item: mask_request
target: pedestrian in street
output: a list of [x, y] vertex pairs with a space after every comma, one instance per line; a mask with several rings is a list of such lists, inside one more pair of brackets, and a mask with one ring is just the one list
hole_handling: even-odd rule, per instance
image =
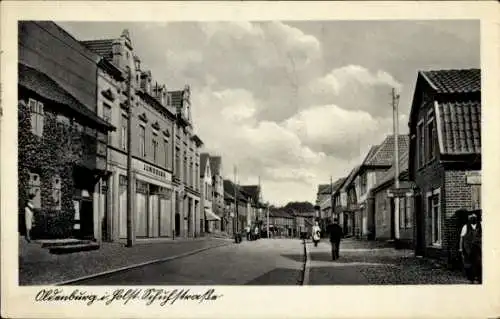
[[339, 250], [341, 238], [343, 237], [342, 227], [338, 224], [338, 220], [339, 219], [335, 218], [333, 223], [331, 223], [328, 225], [326, 230], [329, 235], [329, 237], [331, 245], [332, 256], [332, 260], [335, 260], [339, 258]]
[[474, 213], [469, 214], [467, 223], [462, 228], [460, 236], [459, 249], [462, 256], [464, 270], [467, 277], [472, 283], [482, 283], [482, 226], [478, 219], [477, 215]]
[[34, 211], [33, 198], [34, 200], [34, 194], [30, 194], [28, 197], [28, 201], [25, 207], [25, 225], [26, 233], [25, 238], [27, 242], [31, 242], [31, 230], [33, 225]]
[[246, 237], [249, 242], [251, 240], [250, 235], [250, 227], [248, 224], [246, 227]]
[[314, 245], [316, 248], [320, 240], [321, 236], [321, 229], [320, 229], [318, 221], [315, 221], [315, 223], [313, 227], [312, 228], [312, 237], [314, 244]]
[[259, 228], [256, 224], [254, 231], [254, 236], [255, 240], [259, 238]]

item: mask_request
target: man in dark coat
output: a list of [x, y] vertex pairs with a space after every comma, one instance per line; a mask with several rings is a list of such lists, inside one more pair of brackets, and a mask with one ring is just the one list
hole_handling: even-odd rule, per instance
[[463, 264], [466, 275], [471, 282], [472, 283], [482, 283], [482, 226], [474, 212], [468, 215], [468, 222], [463, 227], [461, 231], [460, 237], [459, 250], [462, 255]]
[[331, 245], [332, 256], [332, 260], [335, 260], [339, 258], [339, 248], [341, 239], [343, 236], [342, 227], [338, 224], [338, 220], [339, 219], [335, 218], [333, 223], [330, 223], [327, 227], [326, 232], [328, 233]]

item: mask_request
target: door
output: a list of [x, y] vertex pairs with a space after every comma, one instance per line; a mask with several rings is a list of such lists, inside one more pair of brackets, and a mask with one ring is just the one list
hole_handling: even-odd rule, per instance
[[127, 238], [127, 188], [126, 184], [120, 183], [119, 190], [119, 203], [118, 207], [119, 223], [119, 237], [122, 238]]
[[159, 237], [159, 225], [160, 219], [159, 196], [157, 195], [150, 195], [149, 198], [149, 212], [148, 216], [149, 218], [148, 233], [149, 237]]
[[83, 239], [94, 239], [94, 232], [93, 209], [93, 204], [92, 200], [82, 199], [80, 203], [80, 237]]
[[172, 235], [171, 230], [171, 208], [170, 201], [164, 198], [160, 198], [160, 205], [159, 210], [160, 208], [159, 217], [159, 236], [163, 237], [167, 237]]
[[136, 193], [136, 225], [135, 229], [136, 233], [136, 237], [145, 237], [148, 235], [147, 228], [147, 222], [148, 218], [147, 217], [148, 213], [147, 204], [147, 199], [146, 194], [138, 193]]
[[180, 236], [181, 218], [180, 215], [181, 214], [177, 213], [175, 215], [175, 236], [178, 237]]
[[395, 202], [394, 198], [391, 198], [390, 201], [390, 233], [391, 239], [395, 239], [395, 222], [396, 224], [395, 215]]
[[424, 212], [422, 202], [422, 196], [419, 194], [414, 197], [415, 203], [414, 202], [415, 224], [414, 223], [416, 239], [415, 248], [415, 253], [418, 257], [423, 255], [425, 236], [424, 238]]

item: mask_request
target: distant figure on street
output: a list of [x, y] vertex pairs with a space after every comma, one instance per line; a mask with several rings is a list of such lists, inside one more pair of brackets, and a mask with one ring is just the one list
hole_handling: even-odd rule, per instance
[[255, 240], [259, 238], [259, 228], [256, 224], [254, 231], [254, 238]]
[[250, 235], [251, 235], [250, 231], [250, 227], [248, 224], [246, 227], [246, 237], [249, 242], [251, 240]]
[[467, 223], [462, 228], [460, 236], [459, 249], [461, 253], [465, 272], [468, 279], [473, 283], [482, 283], [482, 227], [480, 222], [478, 222], [478, 216], [474, 213], [469, 214]]
[[314, 245], [316, 248], [320, 240], [321, 236], [321, 229], [319, 225], [318, 221], [315, 221], [315, 223], [313, 227], [312, 228], [312, 239], [314, 243]]
[[33, 210], [34, 206], [32, 201], [34, 197], [34, 194], [30, 194], [28, 198], [29, 199], [25, 207], [25, 223], [26, 233], [25, 237], [27, 241], [27, 242], [31, 242], [31, 231], [33, 223], [34, 214]]
[[339, 248], [341, 239], [343, 236], [342, 227], [338, 224], [338, 220], [339, 219], [335, 218], [333, 223], [331, 223], [328, 225], [326, 230], [329, 235], [330, 242], [331, 244], [332, 256], [332, 260], [335, 260], [339, 258]]

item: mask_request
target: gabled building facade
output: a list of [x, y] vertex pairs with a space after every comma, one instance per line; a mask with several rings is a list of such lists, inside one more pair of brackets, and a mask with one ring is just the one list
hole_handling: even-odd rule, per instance
[[208, 153], [201, 153], [200, 156], [201, 174], [200, 172], [201, 192], [201, 197], [202, 217], [200, 220], [200, 228], [202, 233], [211, 233], [220, 229], [216, 226], [220, 225], [221, 218], [213, 212], [213, 204], [215, 191], [213, 185], [213, 174], [211, 170], [212, 165], [210, 164], [211, 158]]
[[[33, 195], [34, 213], [33, 238], [56, 238], [60, 239], [72, 237], [102, 241], [102, 223], [109, 172], [106, 163], [108, 133], [116, 128], [97, 116], [97, 89], [99, 56], [90, 51], [55, 23], [44, 21], [26, 21], [18, 23], [18, 173], [19, 215], [22, 216], [29, 195]], [[23, 221], [20, 225], [21, 234], [24, 230]], [[57, 59], [52, 58], [57, 53]]]
[[418, 73], [409, 121], [410, 140], [409, 159], [409, 179], [416, 183], [414, 230], [416, 254], [437, 257], [454, 264], [458, 259], [458, 238], [461, 225], [457, 211], [461, 209], [481, 209], [481, 73], [479, 69], [468, 69], [466, 70], [449, 70], [423, 71]]

